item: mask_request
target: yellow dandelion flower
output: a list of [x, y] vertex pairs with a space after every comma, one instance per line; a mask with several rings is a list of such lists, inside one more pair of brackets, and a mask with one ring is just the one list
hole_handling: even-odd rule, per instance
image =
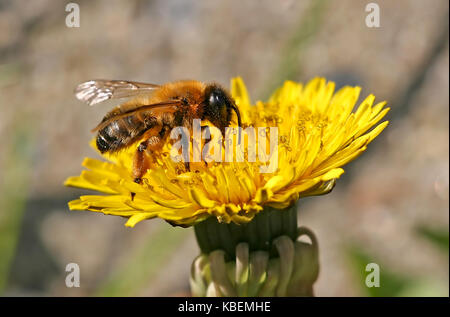
[[[146, 172], [142, 185], [133, 181], [131, 170], [133, 155], [138, 144], [113, 156], [104, 156], [106, 161], [89, 158], [84, 159], [83, 165], [86, 169], [79, 176], [67, 178], [65, 185], [83, 188], [103, 193], [103, 195], [86, 195], [69, 203], [70, 210], [88, 210], [129, 218], [125, 225], [132, 227], [142, 220], [157, 217], [164, 219], [175, 225], [191, 226], [213, 216], [221, 223], [247, 223], [265, 207], [283, 209], [293, 205], [301, 197], [324, 194], [330, 191], [343, 171], [342, 167], [360, 155], [371, 141], [376, 138], [389, 122], [379, 123], [389, 110], [383, 102], [376, 103], [373, 95], [367, 96], [353, 112], [360, 93], [360, 87], [345, 87], [335, 92], [335, 84], [322, 78], [316, 78], [304, 85], [287, 80], [266, 102], [258, 102], [252, 106], [242, 79], [236, 78], [231, 81], [231, 94], [240, 110], [244, 127], [278, 127], [277, 168], [269, 173], [263, 173], [260, 168], [265, 163], [258, 159], [253, 163], [248, 160], [216, 163], [211, 164], [195, 163], [188, 173], [182, 168], [183, 163], [173, 161], [168, 154], [172, 145], [168, 143], [154, 165]], [[247, 150], [244, 156], [250, 156]]]

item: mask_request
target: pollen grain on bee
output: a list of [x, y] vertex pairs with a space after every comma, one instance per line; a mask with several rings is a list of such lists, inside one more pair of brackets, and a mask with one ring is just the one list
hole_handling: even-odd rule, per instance
[[[260, 173], [274, 173], [278, 168], [278, 127], [256, 127], [250, 126], [243, 129], [240, 127], [226, 127], [224, 136], [220, 129], [214, 126], [202, 127], [200, 119], [194, 119], [192, 127], [192, 139], [188, 129], [184, 126], [180, 126], [173, 128], [170, 134], [170, 138], [177, 141], [173, 144], [170, 153], [171, 159], [175, 162], [199, 162], [203, 161], [207, 163], [214, 162], [260, 162]], [[245, 143], [245, 135], [248, 139]]]

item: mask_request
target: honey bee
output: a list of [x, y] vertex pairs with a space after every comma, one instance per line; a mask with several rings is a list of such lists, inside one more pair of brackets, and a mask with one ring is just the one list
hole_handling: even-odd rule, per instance
[[232, 110], [236, 113], [238, 124], [241, 128], [241, 118], [239, 110], [231, 96], [226, 90], [216, 83], [206, 84], [200, 81], [190, 80], [171, 82], [162, 85], [120, 80], [90, 80], [77, 86], [75, 93], [76, 98], [92, 106], [110, 99], [121, 98], [132, 98], [108, 112], [103, 119], [91, 132], [97, 132], [96, 145], [100, 153], [114, 153], [139, 142], [133, 161], [132, 175], [136, 183], [141, 183], [143, 176], [149, 167], [151, 155], [161, 149], [174, 127], [183, 126], [190, 130], [194, 119], [208, 120], [224, 134], [225, 130], [232, 120]]

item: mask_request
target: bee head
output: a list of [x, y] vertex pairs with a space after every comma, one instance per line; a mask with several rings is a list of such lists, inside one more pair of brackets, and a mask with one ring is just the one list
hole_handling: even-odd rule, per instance
[[[241, 119], [239, 110], [235, 104], [233, 100], [226, 90], [216, 84], [211, 84], [206, 87], [205, 92], [205, 105], [204, 118], [209, 120], [221, 130], [224, 136], [225, 127], [229, 126], [232, 118], [232, 110], [236, 113], [238, 122], [238, 126], [241, 127]], [[240, 134], [239, 137], [240, 140]]]

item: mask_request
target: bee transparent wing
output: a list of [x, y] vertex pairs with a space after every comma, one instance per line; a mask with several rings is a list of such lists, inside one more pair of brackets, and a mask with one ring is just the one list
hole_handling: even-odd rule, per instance
[[76, 87], [75, 92], [76, 98], [90, 105], [91, 106], [113, 98], [123, 98], [135, 96], [140, 94], [147, 93], [159, 88], [161, 86], [154, 84], [137, 82], [120, 80], [91, 80], [80, 84]]

